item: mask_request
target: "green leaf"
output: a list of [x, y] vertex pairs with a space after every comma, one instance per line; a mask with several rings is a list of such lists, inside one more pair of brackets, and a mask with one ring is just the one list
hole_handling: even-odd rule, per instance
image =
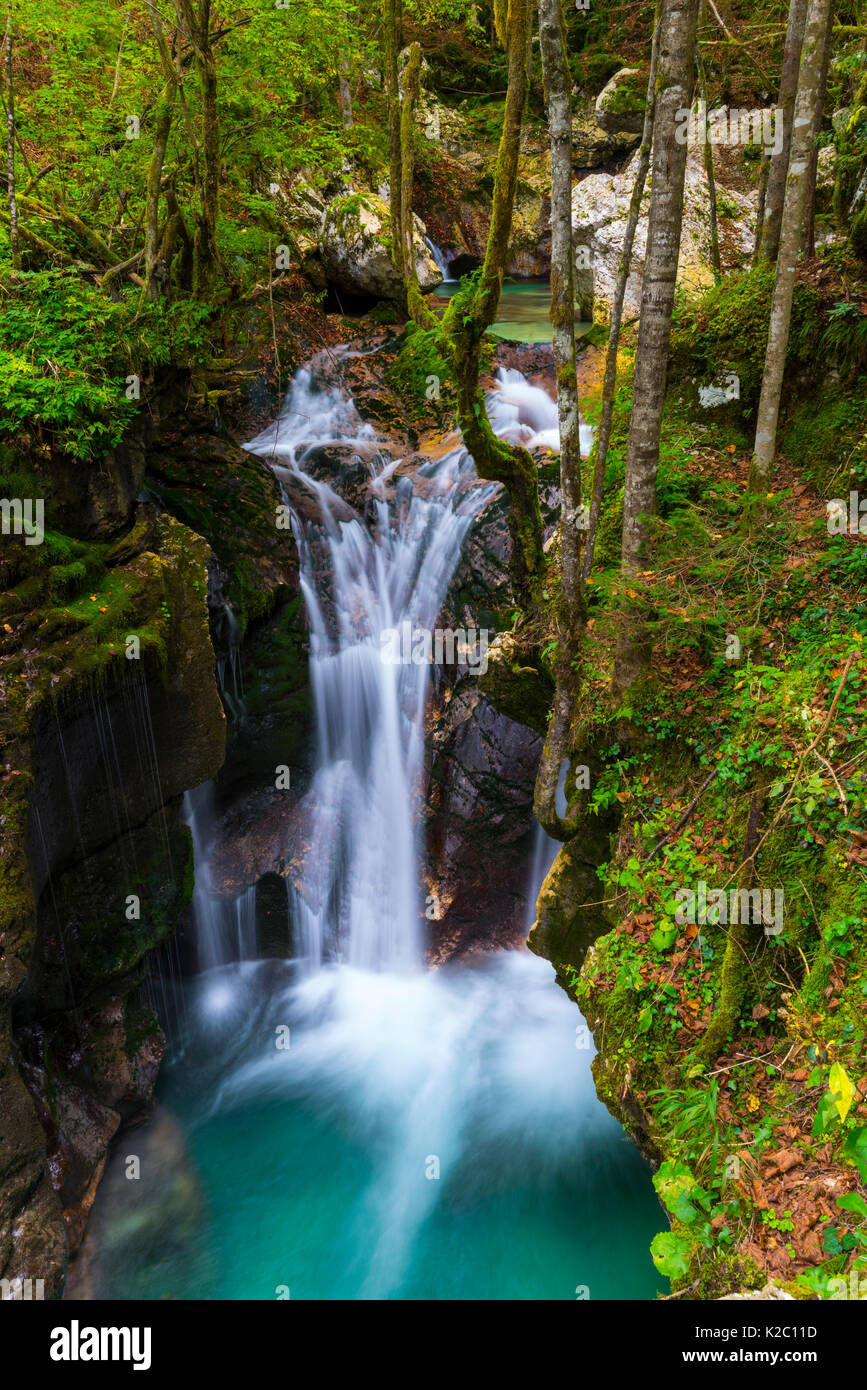
[[675, 926], [667, 930], [656, 929], [651, 938], [651, 944], [656, 950], [663, 951], [669, 949], [675, 940], [677, 933], [677, 927]]
[[697, 1211], [689, 1199], [698, 1191], [696, 1180], [687, 1166], [676, 1160], [666, 1160], [652, 1180], [660, 1199], [675, 1218], [688, 1224], [696, 1218]]
[[835, 1062], [831, 1068], [829, 1076], [829, 1090], [832, 1095], [841, 1122], [845, 1120], [850, 1108], [855, 1092], [853, 1085], [841, 1063]]
[[688, 1261], [689, 1243], [671, 1232], [664, 1232], [656, 1235], [651, 1242], [650, 1251], [655, 1264], [660, 1273], [672, 1280], [681, 1277], [688, 1272]]
[[837, 1205], [840, 1209], [854, 1212], [867, 1220], [867, 1203], [863, 1197], [858, 1193], [853, 1192], [837, 1198]]
[[838, 1117], [837, 1103], [832, 1093], [829, 1089], [821, 1097], [812, 1128], [812, 1137], [817, 1138], [825, 1134]]
[[849, 1132], [843, 1147], [843, 1155], [857, 1167], [863, 1182], [867, 1185], [867, 1127], [863, 1126]]
[[637, 1030], [639, 1034], [644, 1034], [650, 1029], [653, 1019], [653, 1012], [651, 1006], [646, 1006], [639, 1012], [638, 1026]]

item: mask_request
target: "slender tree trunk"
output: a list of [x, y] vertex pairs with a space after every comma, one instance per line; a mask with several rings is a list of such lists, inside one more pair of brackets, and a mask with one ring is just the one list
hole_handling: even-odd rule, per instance
[[552, 348], [556, 372], [560, 449], [561, 499], [561, 578], [564, 607], [570, 627], [581, 606], [581, 554], [582, 550], [580, 422], [576, 364], [572, 218], [571, 76], [566, 61], [561, 0], [539, 0], [540, 44], [551, 154], [551, 298]]
[[806, 219], [807, 235], [807, 254], [811, 257], [815, 256], [815, 204], [818, 168], [819, 143], [825, 111], [828, 78], [833, 42], [834, 3], [829, 7], [821, 74], [813, 131], [814, 140], [809, 172]]
[[19, 270], [21, 265], [19, 243], [19, 234], [15, 174], [15, 141], [16, 137], [12, 59], [13, 39], [13, 13], [12, 0], [7, 0], [7, 17], [4, 47], [4, 63], [7, 109], [7, 181], [11, 262], [13, 271]]
[[758, 411], [756, 435], [748, 489], [753, 498], [761, 497], [769, 490], [772, 478], [782, 386], [791, 320], [792, 306], [799, 258], [805, 245], [805, 223], [810, 161], [814, 140], [815, 115], [820, 87], [826, 32], [832, 0], [810, 0], [800, 67], [799, 83], [792, 129], [791, 153], [782, 220], [764, 372]]
[[436, 333], [439, 348], [454, 374], [458, 423], [480, 478], [502, 483], [509, 493], [512, 578], [517, 601], [531, 606], [536, 600], [543, 570], [542, 526], [536, 465], [527, 450], [496, 438], [491, 427], [479, 382], [484, 334], [496, 318], [511, 232], [523, 116], [527, 93], [526, 57], [530, 30], [531, 0], [511, 0], [507, 17], [508, 87], [495, 176], [491, 222], [481, 278], [475, 292], [453, 296], [441, 321], [427, 305], [417, 285], [411, 256], [412, 110], [419, 86], [411, 49], [405, 74], [403, 102], [398, 97], [396, 34], [396, 0], [383, 0], [385, 69], [389, 103], [390, 191], [393, 259], [403, 278], [410, 315], [421, 326]]
[[612, 425], [617, 373], [617, 358], [624, 300], [630, 272], [632, 253], [651, 156], [659, 49], [661, 0], [657, 0], [644, 125], [641, 145], [638, 154], [636, 175], [629, 208], [611, 315], [602, 398], [601, 416], [597, 435], [596, 458], [587, 542], [584, 555], [582, 575], [585, 582], [591, 570], [604, 490], [605, 475]]
[[401, 155], [401, 113], [398, 71], [398, 42], [397, 35], [398, 13], [398, 0], [383, 0], [383, 23], [384, 65], [388, 112], [389, 154], [389, 190], [392, 240], [392, 254], [397, 270], [404, 275], [403, 248], [403, 238], [401, 224], [401, 186], [402, 178]]
[[569, 738], [579, 676], [573, 665], [578, 655], [584, 613], [582, 560], [580, 423], [574, 326], [575, 308], [571, 195], [572, 191], [571, 76], [567, 65], [561, 0], [539, 0], [540, 48], [551, 154], [551, 317], [553, 354], [557, 383], [561, 488], [560, 543], [561, 588], [558, 607], [558, 642], [555, 661], [555, 691], [552, 714], [536, 780], [536, 815], [547, 831], [560, 831], [555, 796], [564, 752]]
[[201, 152], [200, 203], [195, 228], [193, 290], [197, 298], [206, 298], [212, 290], [218, 271], [222, 266], [216, 238], [219, 209], [219, 131], [217, 105], [217, 66], [210, 35], [211, 0], [178, 0], [174, 0], [181, 26], [194, 52], [199, 81], [201, 105]]
[[352, 99], [351, 85], [348, 76], [348, 65], [344, 65], [339, 78], [339, 98], [342, 124], [345, 129], [350, 129], [353, 124]]
[[177, 84], [173, 77], [168, 79], [158, 103], [154, 142], [148, 172], [145, 218], [145, 280], [148, 298], [156, 302], [165, 291], [168, 268], [159, 258], [160, 233], [159, 228], [159, 209], [161, 185], [167, 147], [171, 129]]
[[[650, 520], [655, 509], [660, 438], [675, 287], [681, 238], [687, 143], [676, 139], [677, 113], [691, 109], [694, 89], [698, 0], [663, 0], [660, 35], [659, 71], [653, 135], [653, 166], [647, 248], [642, 285], [642, 300], [625, 479], [621, 570], [623, 578], [632, 583], [645, 562], [650, 536]], [[627, 602], [620, 631], [613, 681], [614, 694], [620, 695], [645, 671], [650, 655], [637, 610]]]
[[513, 577], [519, 602], [532, 606], [535, 602], [543, 570], [542, 529], [536, 465], [527, 450], [498, 440], [492, 431], [478, 383], [483, 335], [496, 318], [507, 257], [513, 215], [522, 129], [527, 93], [527, 52], [532, 14], [531, 0], [511, 0], [505, 17], [508, 64], [508, 82], [502, 134], [497, 158], [491, 222], [480, 282], [469, 306], [460, 304], [461, 296], [452, 297], [442, 324], [450, 340], [450, 354], [457, 380], [458, 417], [464, 439], [480, 477], [503, 483], [509, 493]]
[[780, 150], [771, 157], [764, 209], [764, 218], [759, 237], [759, 256], [763, 260], [774, 264], [777, 258], [791, 144], [792, 126], [805, 28], [808, 0], [790, 0], [778, 103], [783, 116], [783, 136]]
[[759, 176], [756, 227], [751, 265], [754, 269], [759, 263], [761, 255], [763, 227], [766, 205], [771, 157], [763, 151]]
[[400, 116], [400, 146], [401, 150], [400, 211], [399, 229], [404, 279], [409, 295], [419, 295], [415, 265], [414, 248], [414, 228], [412, 208], [412, 197], [414, 162], [414, 111], [419, 96], [422, 54], [419, 43], [414, 42], [409, 49], [404, 74]]
[[[713, 152], [713, 147], [709, 139], [705, 138], [703, 144], [705, 172], [708, 186], [710, 225], [710, 240], [711, 264], [715, 281], [718, 285], [722, 277], [720, 257], [718, 213]], [[706, 113], [708, 109], [708, 91], [704, 64], [699, 44], [696, 43], [696, 62], [700, 86], [700, 93]], [[703, 17], [704, 5], [702, 0], [699, 23]]]

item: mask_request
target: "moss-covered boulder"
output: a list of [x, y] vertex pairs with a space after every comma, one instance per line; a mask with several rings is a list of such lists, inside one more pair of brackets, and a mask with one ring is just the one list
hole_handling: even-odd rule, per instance
[[[361, 298], [399, 299], [403, 291], [402, 281], [393, 263], [392, 256], [390, 211], [386, 202], [375, 194], [352, 193], [334, 198], [326, 208], [319, 243], [320, 254], [328, 280], [340, 290]], [[425, 242], [426, 229], [419, 218], [414, 217], [413, 244], [415, 271], [422, 292], [433, 290], [444, 279]]]
[[597, 124], [606, 132], [623, 132], [640, 135], [644, 124], [648, 76], [642, 69], [622, 68], [611, 77], [597, 98], [594, 113]]

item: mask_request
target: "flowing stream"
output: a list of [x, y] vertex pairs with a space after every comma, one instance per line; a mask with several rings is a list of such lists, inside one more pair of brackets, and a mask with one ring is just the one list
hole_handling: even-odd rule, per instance
[[[285, 487], [321, 444], [354, 442], [367, 448], [378, 483], [369, 526], [352, 517], [326, 483], [310, 479], [322, 519], [293, 521], [310, 628], [316, 747], [315, 772], [306, 799], [311, 848], [290, 902], [298, 959], [256, 961], [251, 892], [231, 905], [213, 900], [208, 873], [210, 834], [208, 788], [197, 789], [186, 802], [196, 848], [196, 915], [200, 972], [187, 988], [184, 1039], [171, 1039], [159, 1097], [184, 1134], [199, 1196], [170, 1233], [111, 1199], [111, 1174], [93, 1216], [101, 1251], [100, 1286], [112, 1297], [384, 1299], [570, 1299], [585, 1287], [592, 1298], [650, 1298], [660, 1286], [646, 1247], [663, 1222], [644, 1163], [595, 1096], [581, 1016], [555, 983], [551, 965], [525, 952], [498, 952], [431, 971], [424, 968], [417, 829], [423, 784], [423, 721], [431, 668], [382, 660], [382, 634], [408, 621], [414, 629], [433, 629], [469, 527], [493, 489], [473, 485], [473, 463], [460, 445], [425, 468], [426, 498], [401, 481], [389, 495], [390, 465], [370, 449], [376, 438], [340, 389], [319, 387], [310, 369], [299, 371], [278, 421], [246, 446], [266, 458]], [[515, 373], [502, 373], [489, 407], [498, 433], [548, 443], [556, 436], [556, 409], [547, 395]], [[535, 898], [552, 849], [540, 840], [530, 890]], [[137, 1194], [141, 1213], [149, 1210], [145, 1182]]]

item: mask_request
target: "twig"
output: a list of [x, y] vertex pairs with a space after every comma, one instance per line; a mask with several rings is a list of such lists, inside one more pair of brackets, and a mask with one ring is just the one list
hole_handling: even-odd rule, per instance
[[699, 789], [696, 795], [674, 827], [662, 837], [647, 856], [646, 863], [654, 858], [657, 852], [679, 831], [686, 822], [706, 789], [719, 773], [719, 767], [712, 770]]

